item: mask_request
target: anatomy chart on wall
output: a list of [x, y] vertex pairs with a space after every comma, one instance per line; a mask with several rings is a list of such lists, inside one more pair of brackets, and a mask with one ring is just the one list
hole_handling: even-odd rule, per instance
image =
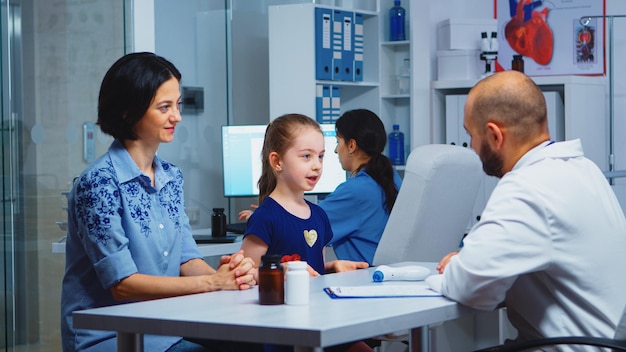
[[604, 19], [591, 17], [581, 22], [581, 17], [590, 16], [603, 16], [605, 12], [605, 0], [495, 0], [498, 29], [498, 41], [499, 45], [498, 62], [500, 68], [506, 70], [511, 69], [512, 55], [522, 55], [524, 60], [524, 73], [533, 76], [583, 74], [605, 74], [604, 47]]

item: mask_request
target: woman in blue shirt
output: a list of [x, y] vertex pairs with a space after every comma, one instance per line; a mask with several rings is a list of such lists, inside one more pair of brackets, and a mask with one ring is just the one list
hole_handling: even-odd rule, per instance
[[[183, 179], [180, 169], [155, 155], [159, 145], [173, 140], [176, 125], [180, 122], [180, 73], [170, 62], [152, 53], [133, 53], [120, 58], [107, 72], [101, 85], [98, 106], [98, 123], [102, 131], [116, 138], [108, 151], [85, 170], [76, 181], [68, 201], [68, 232], [66, 248], [66, 267], [62, 285], [61, 315], [63, 351], [114, 351], [116, 347], [115, 333], [109, 332], [73, 329], [72, 311], [137, 301], [228, 289], [246, 289], [256, 284], [254, 262], [240, 253], [223, 257], [217, 270], [210, 267], [203, 259], [191, 235], [191, 228], [184, 210]], [[221, 351], [254, 350], [255, 346], [236, 346], [228, 342], [202, 341], [202, 345], [179, 337], [146, 335], [144, 339], [144, 348], [148, 351]]]
[[401, 184], [401, 179], [386, 156], [382, 154], [387, 142], [387, 136], [383, 123], [375, 113], [364, 109], [359, 109], [346, 112], [336, 121], [337, 145], [335, 152], [338, 153], [343, 169], [350, 173], [350, 178], [318, 204], [328, 213], [334, 235], [330, 243], [338, 259], [367, 262], [371, 265], [377, 247], [393, 206]]

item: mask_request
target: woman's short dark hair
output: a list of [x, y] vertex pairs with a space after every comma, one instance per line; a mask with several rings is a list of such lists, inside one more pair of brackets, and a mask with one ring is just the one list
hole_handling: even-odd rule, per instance
[[173, 78], [181, 81], [181, 75], [178, 69], [169, 61], [153, 53], [147, 52], [126, 54], [112, 65], [105, 75], [101, 85], [98, 103], [98, 118], [97, 123], [103, 132], [110, 135], [119, 140], [136, 140], [137, 136], [134, 130], [135, 125], [143, 117], [154, 97], [158, 88], [165, 82]]

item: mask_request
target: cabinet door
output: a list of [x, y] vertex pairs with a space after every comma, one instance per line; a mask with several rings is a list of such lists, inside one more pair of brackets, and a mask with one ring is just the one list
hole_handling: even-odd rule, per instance
[[554, 91], [545, 91], [543, 92], [546, 102], [547, 111], [548, 119], [548, 126], [550, 134], [552, 140], [557, 141], [562, 141], [565, 139], [564, 122], [564, 107], [563, 102], [559, 93]]
[[464, 112], [464, 105], [468, 95], [445, 95], [445, 120], [446, 144], [452, 144], [467, 147], [469, 147], [470, 138], [463, 126]]

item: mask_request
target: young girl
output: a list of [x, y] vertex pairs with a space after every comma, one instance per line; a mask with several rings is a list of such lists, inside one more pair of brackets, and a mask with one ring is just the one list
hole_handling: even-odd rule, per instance
[[291, 255], [297, 254], [301, 259], [309, 264], [312, 275], [351, 270], [368, 267], [367, 262], [335, 261], [324, 263], [324, 247], [333, 237], [328, 216], [320, 207], [304, 199], [304, 192], [312, 190], [321, 177], [322, 173], [325, 148], [322, 132], [317, 122], [307, 116], [296, 114], [287, 114], [276, 119], [267, 126], [262, 153], [262, 172], [259, 182], [259, 206], [250, 217], [242, 244], [243, 252], [260, 266], [262, 255], [268, 254]]
[[[297, 255], [309, 264], [309, 272], [314, 276], [330, 272], [336, 272], [367, 268], [369, 263], [339, 260], [324, 263], [324, 248], [333, 235], [327, 215], [320, 207], [304, 199], [304, 192], [312, 190], [322, 175], [323, 161], [325, 146], [321, 129], [316, 121], [306, 116], [297, 114], [287, 114], [274, 120], [267, 126], [262, 153], [262, 172], [259, 182], [259, 206], [248, 220], [246, 232], [241, 247], [247, 257], [251, 258], [258, 267], [264, 254], [277, 254], [283, 256]], [[350, 351], [372, 351], [363, 342], [330, 348], [333, 350]], [[268, 346], [270, 350], [284, 350], [274, 346]]]

